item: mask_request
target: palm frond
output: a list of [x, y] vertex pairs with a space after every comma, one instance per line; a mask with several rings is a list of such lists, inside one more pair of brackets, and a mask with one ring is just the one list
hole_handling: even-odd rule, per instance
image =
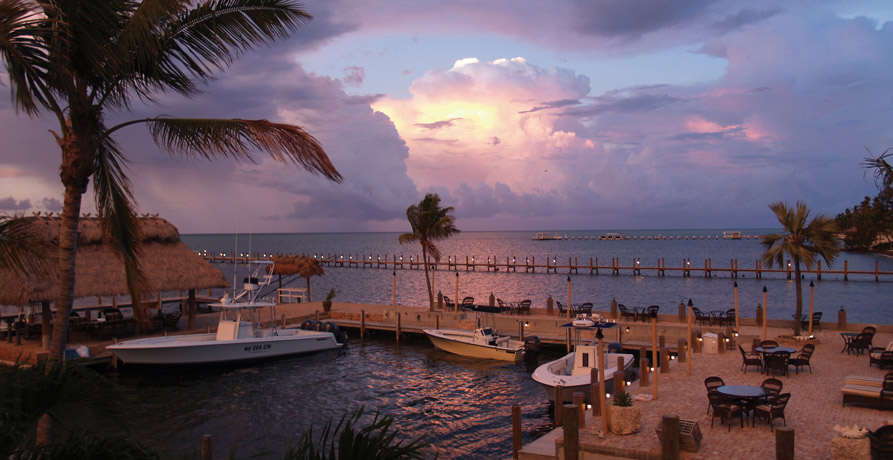
[[159, 117], [145, 120], [157, 145], [172, 154], [212, 159], [219, 156], [232, 158], [253, 160], [251, 153], [256, 150], [263, 150], [278, 162], [298, 164], [311, 173], [319, 173], [336, 182], [341, 182], [342, 178], [325, 153], [322, 147], [315, 138], [299, 127], [290, 125], [274, 123], [266, 120], [218, 119], [180, 119]]
[[[142, 239], [128, 179], [124, 173], [122, 165], [124, 159], [115, 141], [110, 137], [105, 137], [97, 152], [93, 176], [96, 207], [101, 217], [104, 235], [108, 237], [113, 247], [123, 258], [128, 288], [133, 299], [140, 299], [142, 293], [146, 291], [147, 283], [139, 265]], [[134, 314], [143, 326], [148, 326], [148, 319], [141, 302], [134, 301]]]
[[893, 167], [888, 160], [889, 158], [893, 157], [893, 148], [889, 148], [884, 151], [884, 153], [876, 157], [871, 155], [871, 151], [866, 148], [870, 156], [866, 157], [863, 161], [863, 167], [874, 170], [873, 176], [874, 174], [875, 181], [879, 188], [893, 186]]
[[47, 248], [44, 247], [44, 240], [34, 233], [33, 226], [26, 224], [21, 218], [6, 216], [0, 216], [0, 269], [31, 273], [43, 278], [47, 276], [49, 268]]
[[46, 19], [41, 12], [40, 5], [30, 0], [2, 0], [0, 4], [0, 57], [5, 62], [10, 81], [12, 94], [17, 108], [30, 115], [35, 115], [41, 106], [50, 109], [55, 108], [46, 83], [47, 73], [50, 66], [48, 53], [43, 45], [47, 36], [51, 34], [51, 29], [46, 26]]

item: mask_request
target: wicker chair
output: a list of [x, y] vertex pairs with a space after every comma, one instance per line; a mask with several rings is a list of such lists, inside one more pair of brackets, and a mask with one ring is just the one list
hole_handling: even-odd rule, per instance
[[760, 342], [760, 347], [765, 349], [770, 348], [776, 348], [779, 346], [777, 342], [773, 340], [764, 340]]
[[810, 373], [812, 373], [811, 368], [810, 359], [815, 350], [815, 346], [811, 344], [806, 344], [801, 350], [797, 356], [790, 358], [788, 362], [790, 366], [795, 366], [798, 374], [799, 374], [799, 369], [804, 366], [809, 367]]
[[629, 309], [623, 304], [618, 304], [617, 307], [620, 312], [622, 321], [625, 318], [631, 318], [634, 322], [637, 318], [635, 317], [637, 316], [635, 312], [633, 311], [629, 311]]
[[765, 355], [765, 365], [767, 374], [771, 371], [774, 378], [777, 372], [787, 377], [789, 363], [790, 353], [785, 351], [779, 351], [777, 352], [769, 353]]
[[755, 426], [756, 418], [765, 418], [769, 424], [771, 431], [774, 431], [774, 427], [773, 423], [776, 418], [781, 418], [785, 427], [786, 423], [784, 412], [786, 406], [790, 398], [791, 394], [789, 393], [784, 393], [770, 398], [767, 404], [763, 404], [755, 406], [752, 426]]
[[702, 324], [706, 323], [708, 326], [711, 322], [713, 318], [709, 315], [706, 315], [701, 312], [701, 310], [696, 307], [692, 307], [692, 312], [695, 318], [695, 321], [701, 322]]
[[771, 396], [779, 395], [783, 387], [783, 383], [781, 380], [773, 378], [767, 378], [761, 383], [761, 387]]
[[869, 432], [868, 436], [870, 441], [871, 460], [875, 460], [888, 459], [893, 458], [893, 425], [885, 425], [872, 432]]
[[746, 352], [739, 343], [738, 347], [742, 356], [742, 371], [746, 373], [747, 366], [753, 365], [758, 367], [758, 369], [762, 369], [762, 360], [760, 354], [756, 353]]
[[874, 334], [869, 332], [863, 332], [859, 334], [847, 345], [848, 351], [851, 351], [858, 355], [864, 352], [870, 351], [873, 337]]
[[733, 403], [730, 399], [717, 392], [708, 393], [709, 404], [713, 409], [713, 415], [711, 419], [711, 429], [713, 426], [713, 422], [716, 417], [720, 417], [721, 421], [728, 421], [729, 427], [729, 431], [731, 431], [731, 419], [736, 416], [739, 417], [742, 429], [744, 426], [744, 411], [742, 407]]
[[642, 314], [642, 319], [647, 322], [647, 320], [653, 317], [656, 318], [659, 312], [659, 306], [655, 305], [651, 305], [646, 308]]
[[528, 316], [531, 314], [531, 300], [527, 299], [520, 302], [517, 309], [518, 309], [518, 314], [520, 315], [525, 313], [525, 311]]
[[451, 309], [449, 308], [455, 309], [455, 303], [447, 296], [443, 296], [444, 304], [445, 308]]
[[468, 307], [473, 307], [475, 304], [474, 297], [468, 296], [464, 297], [461, 304], [463, 308]]
[[[822, 312], [814, 312], [812, 315], [813, 330], [821, 330], [820, 321], [822, 316]], [[801, 329], [808, 330], [809, 326], [809, 318], [807, 315], [803, 320], [801, 324]]]
[[[716, 389], [720, 387], [725, 385], [723, 379], [717, 376], [711, 376], [706, 378], [704, 383], [708, 393], [708, 396], [713, 393], [716, 393]], [[708, 403], [708, 408], [707, 413], [709, 413], [711, 407]]]
[[720, 325], [727, 325], [731, 327], [735, 325], [736, 317], [735, 308], [731, 309], [728, 309], [724, 315], [719, 318]]
[[593, 305], [591, 302], [587, 302], [580, 305], [579, 313], [584, 314], [591, 314], [593, 309]]
[[886, 348], [878, 347], [872, 347], [869, 352], [870, 366], [877, 364], [882, 369], [888, 367], [893, 367], [893, 341], [891, 341]]

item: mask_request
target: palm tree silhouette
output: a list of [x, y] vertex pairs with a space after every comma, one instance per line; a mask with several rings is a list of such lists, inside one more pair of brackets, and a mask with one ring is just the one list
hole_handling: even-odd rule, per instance
[[425, 276], [429, 301], [429, 310], [434, 312], [434, 297], [429, 272], [429, 255], [434, 258], [435, 262], [439, 262], [441, 253], [433, 241], [445, 239], [461, 231], [455, 227], [455, 219], [450, 213], [455, 209], [452, 207], [440, 208], [440, 197], [436, 194], [427, 193], [418, 205], [410, 205], [406, 212], [407, 218], [412, 228], [412, 232], [402, 234], [397, 238], [401, 245], [406, 242], [417, 241], [421, 244]]
[[[222, 70], [242, 52], [285, 36], [311, 18], [293, 0], [209, 0], [190, 2], [109, 0], [97, 1], [63, 0], [40, 2], [33, 0], [0, 0], [0, 57], [6, 65], [16, 109], [32, 116], [48, 111], [58, 121], [58, 132], [53, 132], [62, 154], [60, 174], [64, 189], [58, 262], [59, 293], [55, 302], [56, 315], [49, 357], [60, 359], [67, 340], [70, 312], [73, 300], [79, 216], [82, 198], [92, 178], [97, 210], [103, 222], [103, 232], [123, 257], [131, 297], [138, 300], [146, 285], [139, 269], [140, 237], [130, 183], [125, 173], [126, 156], [113, 136], [123, 128], [136, 124], [146, 125], [158, 146], [172, 155], [213, 160], [221, 157], [252, 160], [251, 150], [262, 150], [279, 162], [292, 163], [336, 181], [342, 179], [318, 142], [301, 128], [265, 120], [172, 118], [164, 116], [132, 120], [108, 128], [105, 123], [106, 111], [128, 109], [134, 100], [151, 101], [161, 92], [173, 91], [187, 97], [199, 93], [194, 80], [208, 81], [215, 70]], [[141, 308], [134, 308], [135, 317], [149, 328], [148, 317]]]
[[802, 311], [802, 289], [801, 262], [809, 269], [814, 265], [817, 255], [823, 258], [830, 267], [839, 252], [838, 228], [835, 221], [821, 214], [809, 219], [810, 212], [804, 202], [798, 200], [794, 209], [781, 201], [768, 206], [776, 215], [785, 233], [764, 235], [761, 242], [765, 250], [761, 259], [771, 268], [775, 264], [782, 267], [786, 256], [792, 259], [795, 271], [796, 307], [795, 335], [800, 335]]

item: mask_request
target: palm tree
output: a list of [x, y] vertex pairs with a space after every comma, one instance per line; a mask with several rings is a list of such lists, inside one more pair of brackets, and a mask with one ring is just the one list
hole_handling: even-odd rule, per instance
[[[889, 148], [882, 154], [877, 157], [871, 156], [865, 158], [863, 162], [863, 166], [868, 169], [875, 169], [874, 174], [876, 183], [880, 189], [887, 187], [893, 186], [893, 167], [887, 160], [893, 156], [893, 148]], [[868, 152], [871, 155], [870, 149]]]
[[[44, 111], [54, 115], [59, 131], [53, 132], [62, 154], [60, 172], [64, 194], [58, 258], [58, 293], [50, 358], [60, 359], [66, 343], [73, 297], [79, 216], [82, 198], [92, 178], [97, 211], [102, 219], [104, 233], [123, 257], [131, 296], [135, 301], [146, 288], [139, 268], [140, 238], [130, 184], [125, 172], [126, 157], [113, 136], [121, 129], [136, 124], [146, 125], [158, 146], [172, 155], [209, 159], [222, 157], [252, 160], [251, 151], [262, 150], [278, 161], [297, 165], [336, 181], [342, 179], [317, 141], [301, 128], [262, 120], [222, 119], [186, 119], [161, 116], [132, 120], [108, 128], [105, 123], [106, 111], [128, 109], [134, 101], [152, 101], [159, 92], [172, 91], [188, 97], [199, 92], [193, 79], [206, 81], [246, 50], [284, 37], [311, 18], [292, 0], [145, 0], [138, 2], [127, 0], [0, 0], [0, 57], [5, 63], [16, 108], [32, 117]], [[147, 314], [140, 308], [134, 308], [136, 318], [148, 326]]]
[[769, 207], [776, 215], [784, 230], [784, 234], [770, 234], [763, 237], [761, 243], [765, 250], [761, 259], [771, 268], [775, 264], [782, 267], [786, 256], [792, 259], [795, 271], [796, 307], [795, 335], [799, 335], [801, 324], [799, 320], [802, 316], [802, 293], [801, 262], [809, 269], [815, 264], [816, 255], [822, 257], [830, 267], [839, 252], [838, 227], [834, 220], [820, 214], [809, 220], [810, 212], [804, 202], [798, 201], [794, 210], [782, 202], [773, 203]]
[[401, 234], [398, 239], [401, 244], [412, 241], [418, 241], [421, 245], [429, 301], [430, 311], [434, 311], [434, 297], [429, 272], [429, 255], [434, 258], [435, 262], [440, 262], [440, 252], [434, 241], [445, 239], [454, 234], [461, 231], [455, 227], [455, 219], [450, 213], [455, 209], [452, 207], [440, 208], [440, 197], [436, 194], [427, 193], [418, 205], [410, 205], [406, 212], [407, 218], [412, 228], [412, 232]]

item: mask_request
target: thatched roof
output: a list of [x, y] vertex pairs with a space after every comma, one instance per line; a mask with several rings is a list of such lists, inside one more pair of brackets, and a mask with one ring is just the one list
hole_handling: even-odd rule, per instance
[[324, 269], [318, 260], [305, 256], [288, 256], [282, 255], [273, 257], [274, 264], [273, 274], [288, 275], [297, 274], [304, 278], [308, 278], [312, 276], [321, 276], [325, 274]]
[[[140, 264], [146, 279], [149, 292], [225, 287], [227, 283], [222, 273], [205, 261], [181, 242], [176, 227], [164, 219], [156, 217], [144, 217], [139, 219], [143, 240]], [[128, 294], [123, 261], [103, 239], [99, 219], [82, 217], [79, 223], [79, 232], [75, 289], [74, 294], [76, 298], [100, 295]], [[59, 241], [61, 219], [57, 217], [27, 217], [22, 219], [30, 224], [39, 240], [45, 241], [46, 254], [51, 257], [49, 279], [43, 279], [30, 273], [17, 273], [0, 269], [0, 304], [19, 305], [36, 301], [53, 301], [56, 297], [56, 267], [54, 262]]]

